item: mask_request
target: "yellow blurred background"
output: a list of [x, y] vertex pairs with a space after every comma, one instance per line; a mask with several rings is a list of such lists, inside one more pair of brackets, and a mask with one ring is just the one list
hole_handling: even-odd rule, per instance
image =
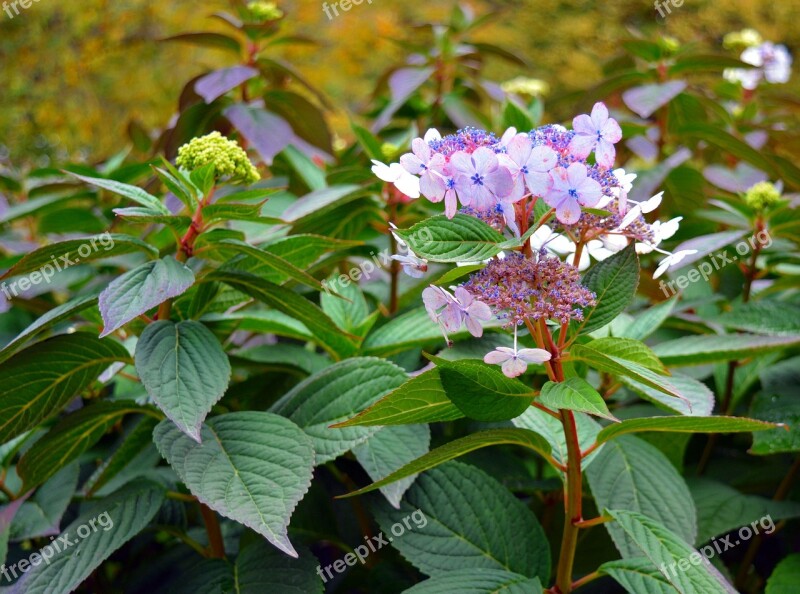
[[[39, 0], [13, 18], [0, 11], [0, 49], [2, 73], [0, 123], [0, 157], [12, 163], [48, 164], [53, 158], [91, 160], [106, 156], [125, 147], [127, 122], [133, 117], [149, 128], [163, 127], [174, 112], [181, 87], [191, 78], [211, 68], [233, 64], [231, 55], [177, 43], [157, 43], [161, 38], [189, 31], [224, 31], [224, 25], [209, 15], [228, 6], [224, 0], [172, 0], [168, 2], [89, 0], [67, 2]], [[490, 78], [501, 81], [520, 74], [547, 80], [555, 92], [587, 87], [600, 78], [603, 63], [615, 55], [620, 41], [636, 32], [669, 34], [684, 43], [699, 43], [720, 49], [722, 36], [729, 31], [753, 26], [767, 39], [786, 44], [795, 55], [800, 43], [800, 0], [688, 0], [661, 19], [650, 1], [470, 0], [477, 13], [492, 12], [496, 19], [480, 33], [480, 37], [518, 53], [532, 64], [529, 72], [494, 59], [489, 68]], [[366, 0], [329, 20], [319, 0], [284, 0], [278, 3], [287, 16], [285, 30], [316, 38], [323, 45], [276, 49], [327, 95], [336, 109], [331, 118], [334, 128], [346, 133], [347, 114], [364, 106], [379, 74], [391, 63], [403, 57], [402, 39], [411, 35], [411, 24], [426, 19], [445, 19], [452, 7], [450, 0]]]

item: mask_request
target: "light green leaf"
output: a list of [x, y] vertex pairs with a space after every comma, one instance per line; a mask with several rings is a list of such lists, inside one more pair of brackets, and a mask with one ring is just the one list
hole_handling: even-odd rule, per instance
[[610, 576], [623, 586], [629, 594], [675, 594], [676, 590], [661, 574], [647, 558], [637, 557], [606, 562], [598, 568], [598, 572]]
[[774, 428], [775, 424], [752, 419], [722, 416], [695, 417], [681, 416], [665, 416], [661, 417], [638, 418], [625, 420], [620, 423], [605, 427], [598, 436], [598, 442], [603, 443], [624, 434], [640, 432], [660, 431], [692, 433], [724, 433], [761, 431]]
[[130, 356], [122, 345], [112, 340], [101, 340], [85, 333], [74, 333], [55, 337], [28, 347], [0, 365], [0, 443], [4, 443], [58, 414], [63, 407], [88, 386], [111, 364], [118, 361], [130, 361]]
[[327, 290], [320, 294], [320, 304], [323, 311], [341, 328], [352, 334], [360, 336], [364, 333], [365, 324], [370, 314], [369, 307], [363, 293], [357, 283], [351, 282], [346, 285], [336, 284], [336, 295]]
[[282, 417], [266, 412], [246, 411], [216, 416], [203, 425], [200, 445], [180, 431], [169, 421], [164, 421], [155, 428], [154, 440], [159, 450], [191, 492], [202, 502], [222, 515], [245, 525], [263, 536], [276, 547], [294, 557], [298, 556], [287, 536], [289, 517], [310, 486], [314, 461], [314, 450], [310, 439], [294, 423]]
[[[596, 461], [587, 471], [587, 478], [598, 509], [622, 509], [638, 512], [654, 519], [688, 542], [694, 543], [697, 531], [697, 518], [689, 490], [684, 480], [664, 455], [653, 446], [635, 437], [627, 436], [606, 445], [597, 457]], [[606, 523], [607, 529], [623, 557], [633, 557], [639, 555], [638, 548], [626, 535], [618, 524]]]
[[377, 358], [352, 358], [331, 366], [300, 383], [271, 407], [271, 412], [287, 417], [295, 423], [309, 435], [313, 441], [317, 463], [322, 464], [336, 458], [378, 431], [377, 427], [355, 427], [331, 428], [331, 425], [349, 418], [393, 389], [399, 387], [407, 378], [406, 373], [394, 364]]
[[28, 499], [19, 508], [12, 521], [10, 530], [9, 539], [14, 541], [23, 540], [39, 537], [57, 535], [60, 531], [59, 525], [63, 515], [71, 501], [77, 487], [79, 467], [77, 462], [65, 466], [59, 470]]
[[577, 377], [571, 377], [562, 382], [546, 382], [542, 388], [539, 398], [540, 403], [552, 409], [563, 409], [587, 413], [602, 417], [614, 421], [618, 421], [610, 412], [601, 395], [584, 379]]
[[403, 594], [452, 594], [456, 592], [460, 594], [542, 594], [542, 588], [538, 578], [530, 578], [511, 572], [493, 569], [462, 569], [447, 572], [428, 579], [403, 592]]
[[[518, 417], [511, 421], [515, 426], [533, 431], [543, 437], [548, 443], [552, 450], [552, 454], [556, 461], [563, 464], [568, 458], [566, 439], [561, 421], [541, 410], [531, 407]], [[580, 446], [582, 451], [593, 445], [601, 428], [598, 422], [593, 419], [588, 415], [581, 413], [574, 413]], [[601, 446], [582, 460], [582, 466], [584, 470], [592, 463], [603, 446]]]
[[285, 277], [296, 281], [323, 292], [325, 288], [320, 281], [281, 257], [270, 252], [250, 245], [242, 241], [231, 239], [225, 239], [219, 244], [241, 253], [246, 254], [267, 267], [275, 270]]
[[299, 321], [311, 331], [321, 346], [337, 359], [344, 358], [353, 355], [357, 349], [352, 337], [338, 328], [330, 318], [316, 305], [289, 289], [247, 273], [236, 271], [219, 271], [206, 277], [206, 281], [218, 281], [223, 282], [240, 291]]
[[[46, 545], [42, 551], [43, 556], [48, 548], [52, 555], [49, 563], [40, 563], [26, 572], [23, 577], [7, 590], [11, 594], [48, 594], [55, 592], [66, 594], [74, 591], [106, 559], [145, 528], [158, 511], [164, 499], [164, 489], [153, 482], [140, 480], [124, 487], [109, 497], [92, 502], [62, 533], [72, 545], [67, 549], [61, 537], [56, 542], [61, 543], [61, 552], [56, 553], [52, 544]], [[91, 525], [95, 528], [84, 538], [79, 538], [78, 528]]]
[[651, 307], [640, 314], [634, 320], [623, 332], [622, 336], [638, 340], [643, 340], [656, 331], [671, 314], [677, 302], [677, 298], [672, 298], [666, 300]]
[[550, 446], [541, 436], [527, 429], [515, 428], [501, 428], [481, 431], [453, 441], [433, 450], [396, 471], [364, 488], [348, 493], [346, 497], [357, 496], [377, 489], [409, 476], [417, 474], [438, 466], [472, 451], [486, 447], [504, 444], [517, 445], [534, 450], [546, 459], [550, 460]]
[[676, 589], [683, 594], [735, 594], [735, 590], [703, 556], [670, 531], [656, 521], [636, 512], [621, 510], [609, 510], [609, 514], [613, 517], [630, 538]]
[[97, 294], [91, 294], [78, 297], [53, 308], [41, 316], [29, 326], [10, 341], [0, 352], [0, 364], [18, 351], [20, 346], [47, 329], [62, 321], [69, 319], [74, 315], [96, 304], [97, 300]]
[[430, 358], [438, 367], [442, 386], [447, 396], [465, 416], [473, 419], [487, 422], [509, 420], [520, 415], [529, 407], [534, 396], [533, 391], [519, 380], [506, 377], [501, 371], [480, 361], [470, 360], [449, 361], [431, 356]]
[[[373, 481], [381, 479], [428, 452], [430, 444], [430, 430], [427, 425], [401, 425], [399, 426], [385, 427], [372, 436], [365, 442], [354, 447], [353, 452], [359, 462]], [[412, 475], [379, 489], [393, 507], [399, 508], [402, 496], [414, 482], [416, 475]]]
[[663, 364], [648, 346], [638, 340], [628, 338], [612, 337], [599, 338], [594, 340], [586, 345], [588, 347], [604, 354], [636, 363], [659, 374], [666, 375], [669, 373]]
[[726, 327], [760, 334], [775, 335], [800, 335], [800, 306], [786, 302], [761, 300], [753, 302], [736, 304], [732, 310], [715, 317], [714, 321]]
[[682, 398], [675, 398], [631, 378], [623, 376], [619, 378], [626, 387], [635, 392], [645, 399], [661, 407], [683, 415], [702, 416], [708, 416], [712, 414], [715, 402], [714, 393], [702, 382], [683, 374], [673, 373], [669, 378], [670, 383], [681, 394]]
[[165, 214], [169, 214], [168, 209], [163, 205], [159, 199], [151, 195], [139, 187], [123, 183], [108, 179], [84, 176], [73, 173], [65, 172], [85, 182], [123, 196], [145, 207], [161, 212]]
[[397, 388], [351, 419], [333, 426], [337, 427], [381, 425], [396, 425], [438, 422], [454, 420], [464, 416], [458, 408], [447, 398], [439, 376], [439, 368], [433, 368], [413, 377]]
[[[751, 523], [755, 523], [755, 528], [759, 533], [768, 534], [775, 530], [774, 522], [800, 517], [800, 503], [792, 501], [777, 501], [754, 495], [746, 495], [725, 484], [706, 478], [692, 477], [687, 480], [698, 514], [698, 534], [695, 542], [698, 546], [730, 531], [747, 525], [752, 529]], [[769, 517], [769, 521], [766, 526], [759, 522]]]
[[399, 511], [384, 503], [376, 509], [376, 518], [384, 533], [390, 535], [392, 525], [410, 516], [410, 528], [400, 537], [393, 539], [393, 546], [413, 565], [426, 574], [434, 577], [465, 569], [492, 569], [512, 572], [529, 577], [537, 577], [546, 583], [550, 570], [550, 548], [542, 528], [529, 508], [493, 478], [474, 467], [456, 462], [450, 463], [421, 475], [405, 496]]
[[499, 244], [506, 240], [500, 233], [478, 218], [457, 214], [452, 220], [443, 215], [438, 215], [416, 224], [409, 229], [396, 232], [408, 244], [415, 254], [430, 261], [441, 262], [475, 262], [491, 258], [501, 251]]
[[640, 364], [610, 355], [585, 345], [573, 344], [570, 348], [570, 358], [578, 360], [582, 360], [595, 369], [609, 373], [616, 376], [626, 376], [668, 395], [682, 398], [678, 389], [670, 383], [669, 377], [658, 374]]
[[134, 358], [137, 372], [148, 394], [159, 408], [184, 432], [194, 440], [199, 441], [201, 425], [214, 404], [219, 401], [227, 389], [231, 374], [231, 367], [226, 354], [214, 334], [199, 322], [188, 320], [174, 323], [165, 319], [148, 325], [137, 342]]
[[785, 558], [776, 566], [769, 578], [766, 585], [765, 594], [795, 594], [797, 590], [798, 578], [800, 575], [800, 553], [796, 553]]
[[81, 262], [85, 262], [137, 252], [142, 252], [151, 257], [158, 257], [158, 250], [152, 246], [137, 238], [129, 235], [104, 233], [100, 235], [78, 239], [72, 239], [47, 245], [28, 253], [1, 275], [0, 279], [9, 277], [22, 275], [47, 268], [50, 275], [57, 274], [62, 269]]
[[104, 327], [101, 338], [110, 334], [127, 323], [167, 300], [181, 294], [194, 284], [194, 274], [185, 264], [179, 263], [174, 257], [168, 256], [162, 259], [145, 263], [115, 279], [99, 296], [99, 307], [104, 323]]
[[749, 358], [755, 355], [791, 347], [800, 344], [800, 335], [782, 336], [763, 336], [740, 334], [728, 335], [702, 335], [688, 336], [672, 340], [656, 345], [653, 350], [665, 365], [671, 366], [688, 365], [698, 365], [712, 362], [733, 360]]

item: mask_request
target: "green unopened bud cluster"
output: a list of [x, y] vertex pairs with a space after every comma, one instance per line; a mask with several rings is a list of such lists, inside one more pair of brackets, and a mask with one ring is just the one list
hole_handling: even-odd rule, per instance
[[249, 159], [246, 153], [236, 141], [228, 139], [215, 131], [204, 136], [193, 139], [179, 148], [176, 162], [178, 166], [190, 171], [209, 164], [213, 163], [216, 177], [227, 177], [232, 181], [248, 184], [252, 184], [260, 179], [260, 175]]
[[779, 202], [781, 198], [781, 194], [774, 184], [766, 181], [762, 181], [754, 185], [745, 192], [745, 200], [748, 205], [756, 210], [761, 211]]
[[275, 2], [254, 1], [247, 3], [247, 8], [251, 17], [255, 21], [270, 21], [279, 19], [284, 16], [283, 11], [279, 8]]
[[742, 29], [744, 30], [729, 33], [724, 36], [723, 41], [723, 45], [726, 49], [735, 50], [742, 50], [747, 48], [756, 46], [761, 44], [763, 40], [761, 35], [755, 29]]
[[524, 95], [528, 95], [532, 97], [538, 97], [547, 95], [550, 89], [548, 83], [539, 79], [529, 78], [520, 76], [502, 83], [501, 87], [504, 92]]

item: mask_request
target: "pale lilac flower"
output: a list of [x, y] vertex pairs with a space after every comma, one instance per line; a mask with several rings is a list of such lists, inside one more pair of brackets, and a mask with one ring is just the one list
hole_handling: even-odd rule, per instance
[[409, 251], [408, 255], [394, 255], [390, 258], [401, 263], [404, 273], [413, 278], [422, 278], [428, 269], [427, 260], [418, 257], [413, 252]]
[[621, 212], [619, 213], [625, 215], [617, 228], [621, 230], [627, 227], [640, 216], [654, 211], [660, 204], [662, 200], [664, 191], [663, 191], [642, 202], [633, 202], [633, 207], [625, 213]]
[[490, 320], [492, 316], [491, 310], [485, 303], [475, 300], [472, 294], [462, 287], [455, 287], [455, 296], [442, 288], [432, 285], [423, 291], [422, 295], [424, 304], [430, 318], [439, 324], [448, 343], [451, 343], [447, 333], [457, 332], [464, 323], [471, 334], [476, 337], [482, 336], [483, 329], [480, 323]]
[[650, 225], [653, 235], [653, 240], [647, 243], [639, 242], [635, 245], [637, 253], [642, 254], [650, 253], [654, 249], [663, 241], [672, 237], [678, 231], [679, 224], [683, 217], [679, 216], [664, 222], [660, 221], [656, 221]]
[[508, 347], [499, 347], [495, 350], [485, 355], [484, 362], [488, 364], [500, 364], [503, 374], [510, 378], [513, 378], [523, 374], [527, 369], [528, 364], [536, 364], [551, 360], [551, 355], [547, 350], [536, 348], [531, 349], [529, 348], [517, 349], [517, 330], [515, 325], [514, 332], [514, 345], [513, 349]]
[[506, 147], [506, 154], [499, 157], [515, 178], [511, 202], [518, 200], [526, 195], [525, 188], [531, 196], [542, 196], [548, 192], [552, 186], [552, 179], [548, 172], [556, 166], [558, 161], [558, 154], [551, 148], [544, 145], [534, 147], [528, 134], [518, 134], [509, 141]]
[[476, 337], [481, 337], [483, 333], [483, 329], [480, 322], [484, 322], [489, 321], [492, 317], [492, 312], [488, 305], [480, 301], [475, 300], [472, 294], [462, 287], [455, 287], [455, 297], [460, 308], [463, 321], [471, 334]]
[[586, 158], [593, 149], [595, 150], [596, 160], [599, 165], [608, 168], [612, 167], [615, 159], [615, 149], [613, 145], [621, 140], [622, 136], [621, 128], [613, 118], [609, 118], [608, 110], [601, 101], [594, 105], [591, 115], [582, 114], [574, 118], [573, 125], [575, 135], [571, 141], [569, 147], [571, 154], [581, 159]]
[[400, 163], [409, 173], [419, 176], [419, 185], [420, 193], [433, 202], [441, 201], [446, 190], [442, 171], [445, 165], [445, 156], [433, 152], [427, 142], [419, 137], [412, 141], [412, 153], [405, 154], [400, 157]]
[[785, 46], [775, 44], [771, 42], [765, 42], [757, 46], [751, 47], [744, 50], [740, 57], [742, 61], [755, 67], [751, 69], [728, 69], [723, 74], [726, 80], [740, 83], [744, 89], [754, 90], [763, 79], [771, 83], [785, 84], [790, 79], [791, 73], [792, 58]]
[[589, 177], [587, 167], [581, 163], [573, 163], [566, 169], [558, 167], [552, 171], [553, 187], [543, 198], [548, 205], [556, 209], [556, 217], [564, 224], [575, 224], [580, 217], [580, 206], [592, 207], [596, 205], [602, 196], [602, 189], [599, 183]]
[[391, 183], [402, 193], [412, 198], [419, 198], [420, 194], [420, 182], [418, 178], [410, 173], [399, 163], [394, 163], [387, 165], [376, 160], [372, 160], [373, 165], [371, 169], [378, 178], [386, 182]]
[[513, 190], [513, 177], [506, 167], [500, 165], [497, 155], [490, 149], [484, 147], [480, 147], [470, 154], [460, 151], [453, 154], [450, 161], [455, 173], [455, 179], [459, 197], [464, 205], [471, 206], [477, 210], [485, 211], [491, 209], [497, 202], [511, 194]]

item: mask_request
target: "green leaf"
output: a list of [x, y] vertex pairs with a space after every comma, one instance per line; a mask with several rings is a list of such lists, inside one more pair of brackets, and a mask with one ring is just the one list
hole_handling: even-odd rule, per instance
[[365, 333], [365, 326], [368, 322], [370, 315], [369, 307], [363, 293], [357, 283], [352, 282], [345, 285], [337, 284], [337, 295], [327, 290], [320, 294], [320, 304], [322, 309], [339, 327], [352, 334], [360, 336]]
[[629, 246], [609, 258], [598, 263], [587, 272], [583, 279], [583, 285], [596, 294], [596, 306], [584, 309], [584, 321], [576, 323], [575, 333], [589, 333], [602, 327], [614, 320], [631, 303], [639, 281], [639, 261], [632, 242]]
[[[530, 408], [521, 415], [512, 421], [515, 426], [533, 431], [543, 437], [551, 448], [553, 458], [563, 465], [568, 458], [566, 439], [561, 421], [545, 412], [535, 408]], [[600, 424], [588, 415], [581, 413], [574, 413], [578, 435], [579, 444], [582, 451], [595, 444], [597, 436], [601, 429]], [[584, 470], [592, 463], [603, 445], [582, 460], [582, 466]]]
[[381, 161], [385, 159], [382, 150], [382, 146], [379, 139], [366, 129], [351, 121], [350, 126], [356, 139], [370, 159]]
[[609, 575], [625, 588], [628, 593], [633, 594], [675, 594], [676, 591], [647, 558], [635, 557], [625, 559], [606, 562], [597, 569], [600, 574]]
[[636, 512], [621, 510], [609, 510], [609, 513], [644, 554], [679, 592], [686, 594], [735, 594], [735, 590], [703, 556], [670, 531], [656, 521]]
[[775, 335], [800, 335], [800, 306], [791, 303], [763, 300], [754, 302], [736, 304], [732, 310], [715, 317], [714, 320], [726, 327], [760, 334]]
[[531, 449], [549, 460], [550, 456], [550, 446], [542, 437], [535, 432], [519, 428], [501, 428], [478, 432], [450, 442], [433, 450], [396, 471], [364, 488], [349, 493], [344, 497], [351, 497], [359, 495], [375, 490], [404, 478], [436, 467], [472, 451], [486, 447], [503, 444], [518, 445]]
[[161, 320], [148, 325], [137, 342], [134, 359], [137, 372], [148, 394], [155, 403], [179, 429], [199, 443], [201, 425], [214, 404], [219, 401], [227, 389], [231, 374], [231, 367], [226, 354], [214, 334], [201, 323], [189, 320], [176, 323], [166, 320]]
[[117, 402], [100, 402], [82, 409], [65, 417], [25, 452], [18, 462], [17, 471], [23, 482], [23, 492], [30, 490], [46, 481], [64, 466], [76, 459], [99, 441], [108, 430], [125, 414], [148, 412], [146, 408], [136, 405], [134, 401], [119, 401]]
[[[429, 426], [424, 425], [403, 425], [383, 428], [373, 435], [365, 442], [354, 447], [353, 452], [359, 462], [373, 481], [381, 479], [428, 452], [431, 438]], [[394, 507], [399, 509], [401, 497], [414, 482], [416, 474], [405, 478], [380, 488], [387, 501]]]
[[571, 359], [584, 361], [590, 366], [600, 371], [606, 372], [616, 376], [626, 376], [668, 395], [682, 398], [681, 394], [670, 382], [668, 377], [660, 375], [637, 363], [606, 354], [587, 345], [573, 344], [570, 348], [570, 355]]
[[795, 384], [793, 393], [786, 393], [776, 390], [765, 390], [756, 394], [751, 405], [750, 414], [755, 418], [767, 422], [783, 424], [781, 426], [755, 434], [750, 453], [758, 455], [769, 455], [785, 452], [800, 452], [800, 401], [798, 401]]
[[795, 346], [800, 344], [800, 335], [786, 336], [758, 336], [751, 334], [704, 334], [695, 336], [686, 336], [658, 344], [652, 349], [665, 365], [699, 365], [716, 361], [730, 361], [738, 359], [748, 359], [752, 356]]
[[[356, 185], [350, 184], [328, 187], [320, 187], [293, 202], [283, 213], [281, 219], [296, 224], [302, 221], [324, 216], [339, 207], [347, 204], [363, 196], [363, 189]], [[320, 170], [314, 166], [315, 169]]]
[[[426, 347], [444, 343], [442, 332], [438, 325], [432, 322], [424, 307], [419, 307], [397, 317], [376, 329], [367, 336], [363, 346], [365, 354], [381, 356], [386, 356], [402, 352], [415, 347]], [[463, 328], [457, 332], [449, 335], [452, 340], [456, 341], [469, 336], [467, 329]], [[484, 329], [500, 326], [499, 320], [484, 324]]]
[[217, 49], [224, 49], [230, 51], [240, 58], [241, 50], [241, 45], [238, 40], [233, 37], [223, 34], [207, 32], [192, 32], [171, 36], [163, 39], [160, 41], [174, 41], [190, 43], [196, 45]]
[[624, 434], [656, 431], [690, 433], [725, 433], [761, 431], [774, 428], [775, 424], [752, 419], [722, 416], [695, 417], [679, 416], [664, 416], [660, 417], [637, 418], [625, 420], [620, 423], [605, 427], [598, 436], [598, 443], [603, 443]]
[[168, 256], [162, 259], [146, 263], [124, 274], [113, 281], [109, 285], [99, 296], [99, 307], [104, 323], [104, 327], [101, 338], [110, 334], [127, 323], [167, 300], [183, 293], [194, 284], [195, 278], [193, 272], [185, 264], [179, 263], [174, 257]]
[[401, 385], [407, 378], [406, 373], [394, 364], [377, 358], [354, 358], [337, 363], [306, 379], [285, 395], [270, 408], [271, 412], [287, 417], [295, 423], [309, 435], [313, 441], [317, 465], [334, 459], [370, 437], [377, 432], [379, 428], [363, 427], [329, 428], [331, 425], [349, 418], [393, 389]]
[[88, 386], [111, 364], [118, 361], [130, 361], [130, 356], [122, 345], [112, 340], [101, 340], [85, 333], [75, 333], [54, 337], [25, 349], [0, 365], [0, 443], [4, 443], [58, 414], [61, 409]]
[[588, 413], [614, 421], [619, 421], [610, 412], [601, 395], [584, 379], [577, 377], [571, 377], [562, 382], [555, 382], [549, 381], [545, 383], [538, 398], [540, 403], [552, 409], [562, 409]]
[[[774, 522], [800, 517], [800, 503], [793, 501], [777, 501], [753, 495], [746, 495], [727, 485], [710, 479], [694, 477], [687, 480], [698, 514], [698, 532], [695, 544], [700, 545], [709, 541], [713, 538], [744, 526], [757, 529], [758, 533], [771, 534], [775, 529]], [[762, 520], [769, 517], [769, 522], [765, 527]]]
[[691, 377], [675, 373], [668, 378], [671, 384], [682, 395], [680, 399], [669, 396], [660, 391], [628, 377], [620, 377], [621, 382], [628, 388], [639, 395], [644, 399], [654, 403], [660, 407], [683, 415], [702, 416], [708, 416], [712, 414], [715, 402], [714, 393], [703, 383]]
[[409, 229], [397, 231], [397, 235], [401, 237], [418, 256], [436, 262], [474, 262], [491, 258], [501, 251], [499, 244], [505, 241], [504, 236], [478, 218], [457, 214], [452, 220], [443, 215], [438, 215], [416, 224]]
[[6, 360], [17, 352], [22, 345], [42, 332], [82, 311], [96, 304], [97, 300], [97, 294], [90, 294], [84, 296], [80, 296], [53, 308], [41, 316], [4, 346], [0, 354], [0, 363]]
[[527, 506], [493, 478], [474, 467], [456, 462], [450, 463], [421, 475], [407, 493], [398, 511], [383, 503], [376, 511], [376, 518], [384, 533], [389, 535], [391, 526], [409, 516], [416, 522], [418, 513], [422, 518], [399, 538], [394, 538], [393, 545], [410, 563], [426, 574], [436, 577], [465, 569], [490, 569], [508, 571], [529, 577], [536, 577], [545, 582], [549, 579], [550, 565], [550, 547], [541, 526]]
[[230, 413], [214, 417], [204, 424], [201, 433], [202, 445], [180, 432], [170, 421], [164, 421], [155, 428], [154, 440], [159, 450], [191, 492], [202, 502], [222, 515], [245, 525], [263, 536], [277, 548], [294, 557], [298, 556], [287, 535], [289, 519], [295, 507], [310, 486], [314, 461], [314, 450], [310, 439], [294, 423], [282, 417], [266, 412], [247, 411]]
[[324, 171], [319, 167], [306, 155], [290, 144], [281, 152], [292, 169], [297, 172], [300, 177], [310, 190], [314, 191], [324, 189], [327, 185]]
[[798, 576], [800, 576], [800, 553], [796, 553], [785, 558], [776, 566], [766, 583], [765, 594], [793, 594], [797, 591]]
[[349, 420], [332, 426], [337, 428], [353, 426], [388, 425], [397, 425], [438, 422], [453, 420], [464, 417], [461, 412], [447, 397], [440, 381], [439, 368], [433, 368], [413, 377], [397, 388]]
[[78, 462], [64, 466], [57, 472], [20, 506], [11, 523], [9, 539], [16, 541], [58, 534], [61, 519], [71, 501], [77, 486], [79, 469]]
[[158, 256], [158, 250], [152, 246], [134, 237], [121, 234], [111, 234], [106, 233], [96, 236], [69, 240], [50, 244], [28, 253], [0, 276], [0, 278], [23, 275], [37, 270], [43, 275], [46, 267], [50, 277], [65, 268], [74, 264], [137, 252], [143, 252], [149, 256]]
[[[689, 490], [684, 480], [665, 456], [653, 446], [635, 437], [627, 436], [606, 445], [598, 455], [596, 461], [587, 471], [587, 478], [598, 509], [622, 509], [640, 513], [655, 520], [690, 543], [694, 543], [697, 532], [697, 518]], [[623, 557], [638, 556], [638, 547], [626, 537], [625, 533], [617, 523], [606, 523], [606, 528]]]
[[[40, 563], [23, 574], [22, 578], [7, 590], [11, 594], [48, 594], [54, 592], [69, 593], [77, 589], [86, 578], [118, 549], [142, 531], [155, 516], [164, 500], [164, 488], [152, 482], [139, 480], [124, 487], [109, 497], [94, 501], [82, 511], [81, 515], [65, 528], [60, 538], [47, 545], [40, 551], [41, 556], [50, 555], [49, 563]], [[92, 527], [84, 539], [77, 536], [85, 532], [85, 528], [79, 532], [80, 527]], [[60, 552], [56, 552], [55, 543], [59, 543]], [[64, 539], [72, 545], [67, 549]]]
[[321, 282], [307, 273], [281, 257], [270, 252], [250, 245], [242, 241], [230, 239], [227, 239], [220, 242], [221, 245], [232, 248], [233, 250], [250, 256], [267, 267], [276, 270], [282, 275], [320, 291], [325, 289]]
[[313, 334], [321, 346], [337, 359], [353, 355], [357, 348], [351, 336], [338, 328], [330, 318], [316, 305], [289, 289], [247, 273], [235, 271], [218, 271], [207, 276], [205, 280], [223, 282], [238, 290], [303, 323]]
[[140, 205], [165, 214], [170, 214], [168, 209], [163, 205], [159, 199], [136, 186], [131, 185], [108, 179], [84, 176], [73, 173], [65, 172], [85, 182], [126, 197]]
[[506, 377], [501, 371], [480, 361], [470, 360], [449, 361], [437, 357], [429, 356], [439, 369], [441, 383], [447, 396], [466, 417], [487, 422], [509, 420], [522, 414], [530, 405], [535, 393], [519, 380]]
[[747, 162], [762, 170], [772, 174], [776, 173], [772, 162], [763, 156], [763, 154], [746, 143], [727, 132], [718, 125], [701, 123], [693, 123], [682, 127], [678, 131], [678, 135], [687, 136], [705, 142]]
[[638, 340], [627, 338], [610, 336], [612, 337], [599, 338], [594, 340], [586, 345], [590, 348], [608, 355], [636, 363], [659, 374], [665, 375], [669, 373], [667, 369], [651, 349], [646, 345]]
[[177, 234], [182, 235], [191, 224], [191, 218], [183, 215], [174, 215], [164, 214], [158, 211], [142, 207], [127, 207], [125, 208], [114, 208], [114, 214], [123, 219], [136, 224], [155, 223], [165, 225], [175, 230]]
[[235, 569], [235, 594], [255, 594], [271, 592], [279, 592], [283, 594], [323, 594], [323, 583], [317, 571], [319, 563], [316, 557], [305, 547], [298, 547], [299, 558], [295, 559], [282, 554], [270, 547], [264, 541], [259, 540], [245, 547], [237, 557]]
[[133, 460], [145, 450], [153, 447], [152, 434], [159, 421], [152, 416], [143, 416], [134, 423], [129, 431], [120, 439], [120, 443], [113, 453], [93, 474], [83, 487], [87, 495], [91, 497], [117, 475]]
[[542, 588], [538, 578], [530, 578], [507, 571], [492, 569], [461, 569], [447, 572], [428, 579], [403, 592], [403, 594], [451, 594], [455, 592], [459, 594], [485, 594], [489, 592], [493, 594], [542, 594]]

